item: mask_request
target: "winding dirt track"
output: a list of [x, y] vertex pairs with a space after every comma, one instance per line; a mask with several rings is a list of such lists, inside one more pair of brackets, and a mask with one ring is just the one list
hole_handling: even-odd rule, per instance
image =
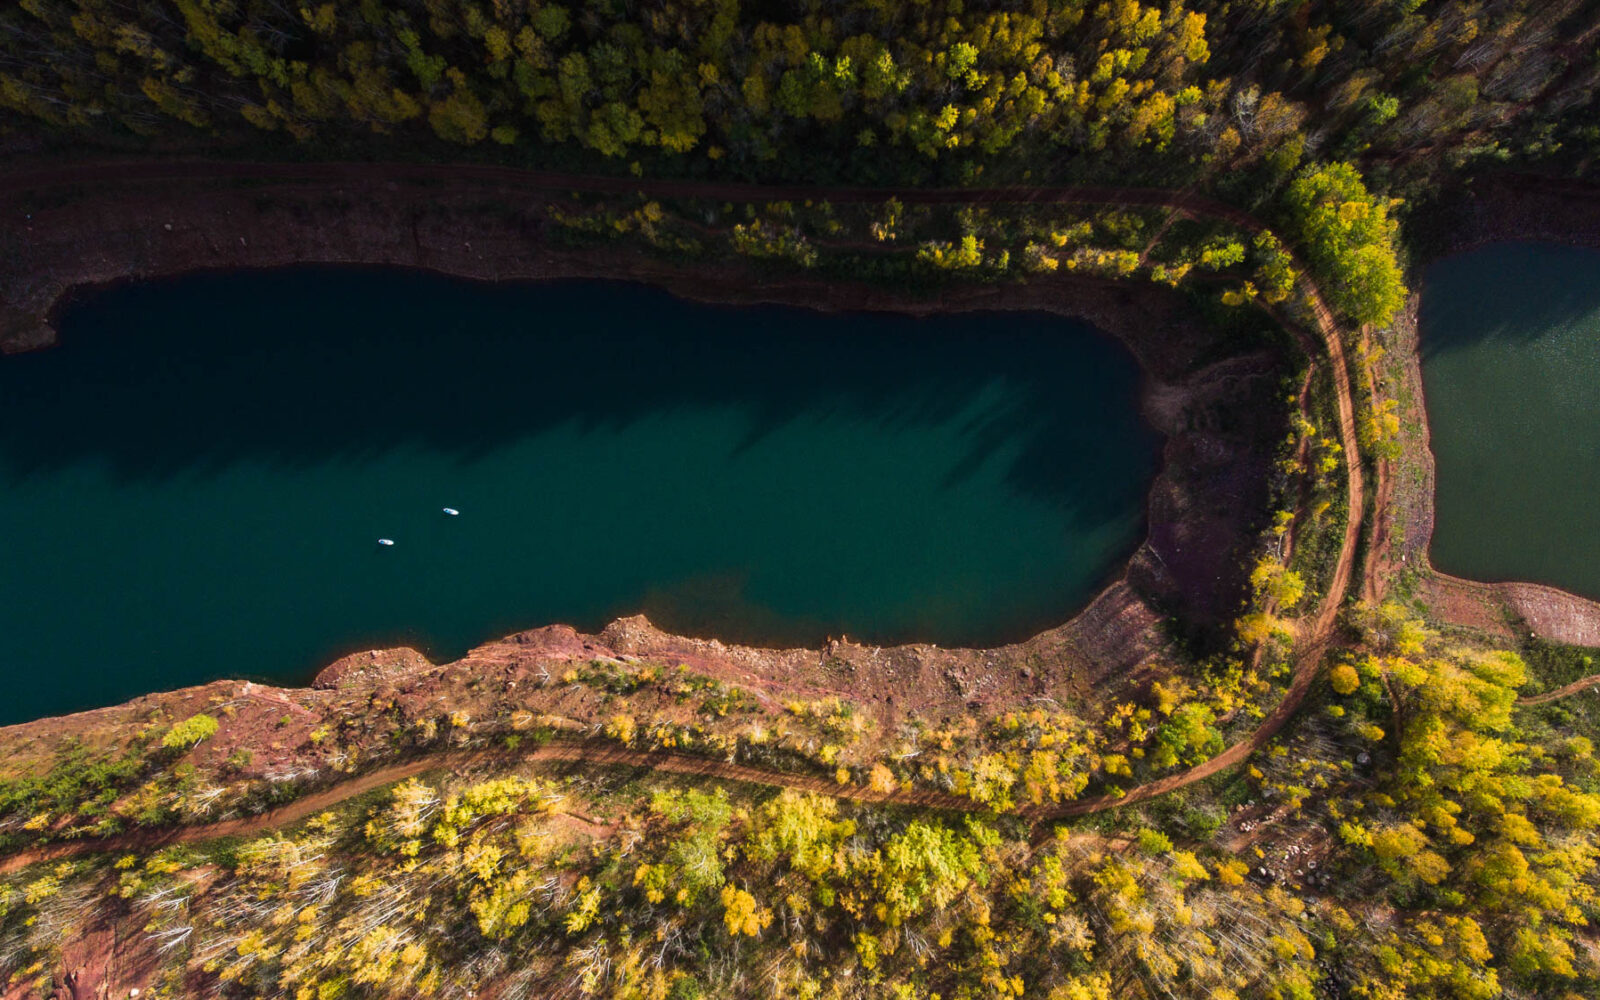
[[1519, 698], [1516, 703], [1519, 706], [1536, 706], [1558, 700], [1579, 693], [1591, 687], [1600, 686], [1600, 674], [1594, 674], [1579, 679], [1558, 689], [1536, 695]]
[[[566, 175], [478, 165], [439, 167], [405, 164], [346, 164], [218, 163], [185, 161], [89, 164], [16, 171], [0, 178], [0, 195], [68, 186], [238, 178], [367, 183], [377, 180], [478, 182], [518, 189], [642, 194], [662, 198], [702, 198], [723, 201], [826, 200], [836, 203], [882, 201], [892, 197], [904, 203], [1106, 204], [1160, 207], [1228, 222], [1252, 234], [1267, 227], [1244, 211], [1191, 193], [1142, 188], [1098, 187], [903, 190], [760, 185]], [[1297, 259], [1300, 286], [1311, 309], [1315, 338], [1288, 324], [1312, 348], [1320, 341], [1335, 385], [1341, 441], [1346, 458], [1349, 519], [1332, 580], [1314, 615], [1300, 621], [1291, 681], [1279, 704], [1248, 737], [1192, 769], [1130, 789], [1125, 793], [1024, 809], [1019, 812], [1037, 821], [1086, 815], [1154, 798], [1215, 775], [1244, 761], [1282, 730], [1309, 692], [1334, 632], [1353, 571], [1366, 500], [1343, 335], [1321, 293]], [[485, 759], [483, 755], [445, 753], [386, 767], [312, 794], [260, 816], [203, 825], [42, 846], [0, 859], [0, 875], [34, 863], [95, 852], [143, 848], [251, 833], [304, 819], [338, 802], [423, 771]], [[823, 779], [665, 753], [647, 753], [594, 744], [553, 743], [521, 755], [522, 759], [636, 767], [822, 792], [836, 797], [962, 811], [978, 809], [971, 799], [932, 791], [879, 792]]]
[[1046, 810], [1042, 818], [1081, 816], [1153, 798], [1213, 776], [1244, 761], [1274, 737], [1298, 710], [1311, 687], [1337, 625], [1345, 594], [1349, 587], [1360, 537], [1366, 492], [1361, 472], [1353, 401], [1341, 333], [1323, 297], [1296, 262], [1319, 337], [1328, 356], [1336, 392], [1341, 441], [1346, 457], [1348, 510], [1346, 530], [1331, 582], [1314, 617], [1301, 624], [1290, 683], [1278, 705], [1247, 738], [1189, 770], [1138, 786], [1119, 796], [1102, 796], [1072, 801]]
[[812, 791], [838, 798], [965, 812], [974, 810], [976, 804], [964, 797], [928, 790], [881, 792], [863, 786], [839, 783], [819, 776], [772, 771], [728, 762], [661, 752], [633, 751], [610, 744], [558, 741], [518, 753], [502, 751], [452, 751], [428, 755], [375, 770], [297, 799], [260, 815], [200, 825], [133, 832], [100, 838], [88, 838], [32, 848], [0, 859], [0, 875], [8, 874], [26, 866], [91, 853], [144, 850], [229, 836], [246, 835], [299, 822], [353, 797], [424, 772], [445, 769], [459, 772], [475, 765], [516, 761], [627, 767]]

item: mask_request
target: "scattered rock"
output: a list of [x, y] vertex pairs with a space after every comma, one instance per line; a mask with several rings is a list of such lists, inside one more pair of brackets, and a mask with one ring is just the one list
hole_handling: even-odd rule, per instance
[[409, 646], [390, 649], [365, 651], [341, 658], [319, 672], [313, 683], [314, 688], [328, 690], [346, 687], [363, 677], [372, 680], [386, 680], [408, 672], [431, 669], [434, 665], [422, 654]]

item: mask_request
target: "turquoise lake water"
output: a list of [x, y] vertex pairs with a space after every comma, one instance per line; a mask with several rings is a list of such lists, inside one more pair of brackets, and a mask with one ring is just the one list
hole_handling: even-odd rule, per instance
[[1493, 245], [1437, 262], [1425, 275], [1421, 312], [1424, 388], [1438, 473], [1436, 525], [1431, 548], [1433, 563], [1444, 572], [1487, 581], [1520, 580], [1546, 583], [1600, 600], [1600, 251], [1543, 244], [1511, 243]]
[[639, 611], [668, 630], [762, 644], [816, 644], [831, 634], [881, 642], [1000, 644], [1068, 619], [1137, 545], [1160, 440], [1137, 417], [1137, 366], [1121, 346], [1083, 325], [1039, 314], [970, 314], [932, 319], [693, 305], [643, 287], [604, 283], [482, 285], [405, 271], [301, 269], [202, 275], [78, 295], [60, 317], [61, 347], [0, 361], [0, 656], [8, 686], [0, 721], [13, 722], [226, 676], [299, 684], [330, 660], [354, 650], [410, 643], [439, 661], [512, 631], [561, 621], [589, 631]]

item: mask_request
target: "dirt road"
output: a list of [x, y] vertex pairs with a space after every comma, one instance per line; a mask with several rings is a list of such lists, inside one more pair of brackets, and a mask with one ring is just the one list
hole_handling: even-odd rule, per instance
[[1554, 690], [1536, 695], [1519, 698], [1516, 704], [1520, 706], [1537, 706], [1558, 700], [1581, 692], [1593, 687], [1600, 686], [1600, 673], [1587, 676]]
[[143, 831], [45, 845], [0, 858], [0, 876], [30, 865], [93, 853], [149, 850], [175, 844], [192, 843], [228, 836], [245, 836], [299, 822], [353, 797], [424, 772], [442, 769], [459, 772], [477, 765], [521, 762], [560, 763], [637, 768], [818, 792], [837, 798], [869, 802], [892, 802], [916, 807], [967, 812], [978, 808], [969, 798], [928, 790], [880, 792], [864, 786], [840, 783], [820, 776], [785, 773], [721, 761], [675, 754], [635, 751], [611, 744], [557, 741], [525, 751], [456, 751], [432, 754], [374, 770], [303, 797], [260, 815], [199, 825]]

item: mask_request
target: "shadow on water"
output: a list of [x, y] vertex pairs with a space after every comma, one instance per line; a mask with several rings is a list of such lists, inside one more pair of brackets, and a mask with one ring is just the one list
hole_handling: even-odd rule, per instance
[[842, 632], [868, 641], [987, 645], [1017, 640], [1066, 619], [1136, 544], [1161, 441], [1137, 416], [1137, 366], [1127, 350], [1086, 326], [1043, 314], [976, 313], [930, 318], [694, 305], [641, 286], [592, 282], [487, 285], [400, 270], [327, 268], [206, 274], [81, 294], [60, 313], [61, 347], [0, 361], [0, 515], [14, 530], [0, 533], [0, 664], [13, 696], [1, 723], [229, 675], [293, 681], [349, 650], [410, 643], [439, 660], [516, 629], [560, 620], [586, 630], [639, 611], [670, 630], [759, 644], [810, 645]]
[[971, 451], [951, 471], [952, 486], [1003, 446], [1019, 448], [1009, 473], [1013, 487], [1091, 525], [1122, 516], [1141, 499], [1157, 437], [1147, 430], [1134, 448], [1122, 428], [1136, 370], [1122, 347], [1100, 335], [1085, 349], [1092, 327], [1040, 313], [983, 313], [920, 319], [889, 314], [819, 315], [782, 307], [729, 308], [688, 303], [647, 287], [601, 282], [484, 285], [417, 272], [362, 269], [295, 269], [191, 276], [82, 294], [62, 312], [62, 348], [0, 364], [0, 456], [13, 478], [100, 458], [124, 481], [206, 475], [244, 458], [298, 465], [369, 457], [418, 445], [470, 462], [519, 439], [570, 421], [587, 430], [616, 429], [650, 416], [697, 408], [736, 407], [749, 417], [748, 448], [797, 417], [831, 413], [892, 428], [945, 423], [997, 386], [1006, 394], [964, 427]]
[[[1593, 278], [1600, 251], [1545, 243], [1493, 243], [1431, 264], [1424, 276], [1425, 293], [1418, 320], [1426, 333], [1420, 344], [1425, 359], [1491, 339], [1527, 343], [1600, 312], [1600, 286]], [[1507, 301], [1516, 303], [1514, 309], [1500, 307]]]

